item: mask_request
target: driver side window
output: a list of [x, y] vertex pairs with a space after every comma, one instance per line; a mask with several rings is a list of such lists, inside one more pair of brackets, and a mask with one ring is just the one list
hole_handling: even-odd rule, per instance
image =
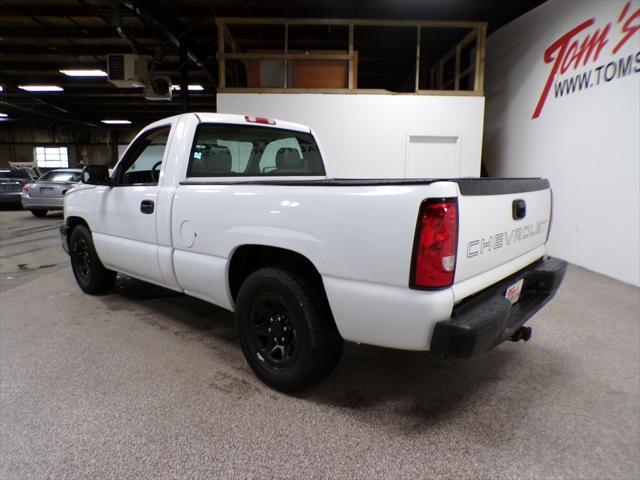
[[158, 185], [159, 177], [163, 158], [171, 127], [167, 126], [155, 129], [148, 132], [138, 139], [130, 148], [118, 169], [116, 181], [118, 185]]

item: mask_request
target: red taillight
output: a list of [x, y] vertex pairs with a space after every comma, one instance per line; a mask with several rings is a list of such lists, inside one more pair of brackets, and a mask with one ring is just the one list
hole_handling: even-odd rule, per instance
[[276, 121], [269, 119], [265, 117], [258, 117], [246, 115], [245, 118], [246, 122], [257, 123], [262, 124], [275, 125]]
[[453, 284], [456, 262], [458, 215], [457, 203], [456, 199], [444, 199], [435, 201], [427, 201], [422, 204], [418, 219], [413, 262], [413, 272], [411, 283], [413, 287], [422, 288], [440, 288], [449, 286]]

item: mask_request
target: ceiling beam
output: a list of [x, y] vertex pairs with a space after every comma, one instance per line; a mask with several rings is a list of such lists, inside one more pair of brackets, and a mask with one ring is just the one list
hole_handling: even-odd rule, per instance
[[[120, 53], [124, 54], [131, 53], [130, 47], [126, 43], [111, 46], [105, 45], [87, 45], [83, 46], [75, 45], [66, 45], [58, 47], [51, 45], [36, 44], [32, 45], [10, 45], [3, 41], [0, 45], [0, 54], [7, 55], [32, 55], [40, 57], [56, 57], [97, 56], [102, 56], [114, 53]], [[147, 46], [142, 53], [147, 53], [152, 52], [156, 45], [143, 45], [143, 47]]]
[[123, 17], [119, 2], [112, 2], [111, 15], [105, 15], [101, 13], [101, 9], [97, 6], [93, 0], [78, 0], [83, 6], [87, 6], [88, 1], [96, 11], [97, 15], [107, 24], [112, 25], [114, 31], [120, 38], [128, 44], [131, 49], [132, 53], [137, 54], [141, 53], [142, 48], [138, 41], [130, 36], [125, 30], [123, 24]]
[[67, 123], [78, 124], [95, 128], [99, 128], [96, 124], [73, 118], [66, 115], [53, 113], [48, 113], [41, 110], [43, 109], [38, 109], [0, 99], [0, 105], [6, 106], [10, 110], [16, 110], [30, 115], [31, 116], [43, 117], [53, 119], [63, 123]]
[[93, 28], [89, 27], [85, 28], [80, 27], [74, 28], [57, 28], [52, 31], [43, 27], [10, 27], [2, 26], [2, 36], [3, 42], [14, 39], [35, 38], [41, 38], [45, 37], [51, 39], [55, 38], [64, 39], [83, 39], [114, 38], [114, 32], [112, 28], [107, 27]]
[[[125, 89], [111, 88], [107, 87], [103, 89], [89, 89], [83, 88], [69, 89], [63, 84], [60, 85], [65, 88], [64, 93], [56, 95], [63, 99], [89, 97], [88, 102], [93, 98], [97, 100], [101, 99], [116, 98], [143, 98], [143, 93], [142, 89]], [[207, 92], [208, 91], [192, 91], [191, 96], [196, 103], [200, 99], [208, 99], [215, 98], [216, 93], [212, 91]], [[16, 93], [8, 91], [3, 92], [2, 95], [7, 97], [22, 96], [22, 89]], [[177, 96], [175, 91], [173, 96]], [[163, 103], [161, 102], [151, 102], [154, 103]]]
[[50, 112], [43, 111], [42, 109], [34, 109], [21, 103], [11, 102], [2, 99], [0, 103], [13, 108], [25, 111], [26, 110], [37, 115], [51, 117], [67, 123], [72, 123], [83, 124], [88, 126], [97, 127], [97, 125], [86, 121], [70, 111], [54, 103], [44, 100], [38, 95], [18, 88], [19, 83], [12, 77], [0, 71], [0, 80], [5, 91], [16, 93], [20, 94], [21, 98], [26, 99], [32, 104], [37, 104], [50, 110]]
[[205, 72], [212, 85], [217, 85], [215, 72], [206, 65], [207, 56], [196, 42], [186, 37], [184, 34], [189, 29], [177, 19], [160, 11], [143, 1], [119, 0], [119, 3], [128, 9], [147, 25], [158, 30], [177, 50], [184, 49], [189, 59], [197, 66]]
[[[2, 36], [3, 42], [17, 39], [32, 38], [64, 39], [85, 40], [90, 39], [94, 41], [98, 39], [120, 40], [114, 31], [113, 27], [76, 27], [72, 28], [66, 27], [57, 28], [54, 30], [49, 30], [43, 27], [8, 27], [2, 26]], [[135, 36], [137, 41], [150, 41], [158, 39], [152, 32], [139, 32], [140, 27], [136, 28], [127, 28], [123, 27], [123, 29], [128, 35]], [[211, 25], [206, 27], [196, 27], [189, 34], [195, 38], [211, 38], [215, 40], [215, 26]]]
[[[42, 5], [27, 5], [23, 6], [7, 5], [3, 5], [1, 15], [3, 17], [22, 17], [26, 16], [31, 17], [75, 17], [80, 18], [85, 17], [96, 17], [96, 10], [91, 8], [76, 6], [53, 6], [50, 4], [44, 4]], [[104, 14], [109, 15], [111, 9], [108, 7], [102, 9]]]

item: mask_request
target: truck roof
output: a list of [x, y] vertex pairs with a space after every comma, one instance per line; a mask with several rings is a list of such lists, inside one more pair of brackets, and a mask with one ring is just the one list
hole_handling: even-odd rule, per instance
[[135, 138], [144, 132], [165, 124], [168, 119], [176, 119], [185, 116], [194, 115], [198, 118], [199, 122], [214, 123], [220, 123], [257, 126], [265, 128], [277, 128], [307, 133], [311, 133], [310, 127], [300, 124], [276, 119], [250, 115], [230, 114], [207, 112], [190, 112], [164, 118], [146, 125], [138, 134]]
[[[300, 124], [272, 118], [268, 118], [257, 115], [251, 114], [244, 115], [206, 112], [192, 112], [198, 116], [201, 122], [222, 123], [227, 123], [247, 125], [257, 125], [268, 128], [279, 128], [309, 133], [310, 131], [310, 127]], [[256, 121], [255, 119], [267, 120], [270, 123], [261, 123], [260, 121]]]

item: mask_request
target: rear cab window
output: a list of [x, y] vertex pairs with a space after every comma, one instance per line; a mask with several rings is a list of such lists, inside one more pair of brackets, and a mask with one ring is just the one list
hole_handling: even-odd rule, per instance
[[275, 128], [246, 125], [203, 123], [197, 128], [186, 177], [222, 177], [325, 176], [325, 170], [318, 146], [310, 133]]

